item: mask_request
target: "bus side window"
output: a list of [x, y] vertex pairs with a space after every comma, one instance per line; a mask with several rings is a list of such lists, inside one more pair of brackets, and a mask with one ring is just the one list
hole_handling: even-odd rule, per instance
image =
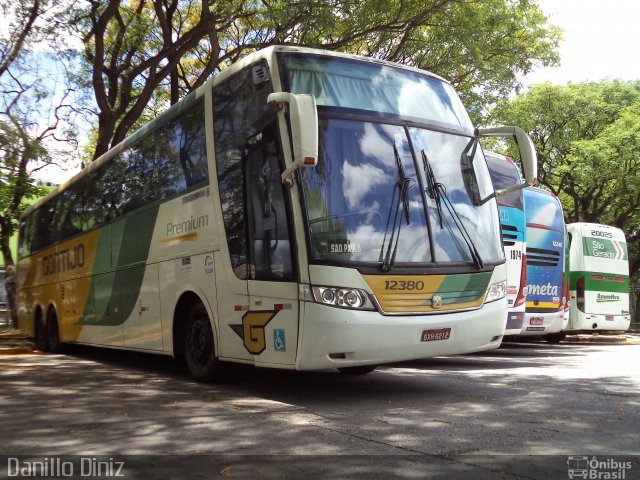
[[58, 199], [54, 198], [47, 204], [40, 206], [34, 211], [33, 218], [33, 232], [30, 238], [31, 241], [29, 250], [33, 253], [47, 246], [52, 243], [53, 231], [52, 219], [55, 217]]
[[30, 254], [31, 241], [30, 238], [32, 234], [31, 228], [32, 222], [34, 216], [32, 212], [20, 222], [19, 231], [18, 254], [18, 258], [20, 259], [28, 257]]

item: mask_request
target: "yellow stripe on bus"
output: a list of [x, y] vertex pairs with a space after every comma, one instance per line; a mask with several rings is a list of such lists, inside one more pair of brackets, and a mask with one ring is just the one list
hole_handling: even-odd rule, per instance
[[[468, 274], [458, 276], [444, 275], [365, 275], [364, 278], [374, 294], [383, 311], [390, 313], [430, 313], [477, 308], [483, 304], [486, 288], [486, 281], [479, 291], [470, 291], [468, 287], [472, 277]], [[443, 289], [444, 283], [448, 280], [447, 288]], [[439, 297], [439, 301], [434, 302], [434, 297]]]
[[95, 230], [37, 253], [19, 263], [19, 279], [25, 303], [33, 309], [41, 308], [45, 318], [50, 306], [54, 305], [57, 315], [61, 341], [76, 341], [82, 329], [77, 323], [87, 311], [87, 301], [91, 287], [100, 230]]
[[559, 302], [526, 302], [526, 308], [559, 308], [560, 304]]

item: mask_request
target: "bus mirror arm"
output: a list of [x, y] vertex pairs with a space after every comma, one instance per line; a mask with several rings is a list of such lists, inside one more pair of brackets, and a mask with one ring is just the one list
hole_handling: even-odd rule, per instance
[[316, 167], [318, 158], [318, 119], [316, 103], [313, 95], [303, 94], [293, 94], [286, 92], [270, 93], [267, 98], [268, 104], [281, 116], [285, 115], [284, 103], [289, 105], [289, 120], [292, 146], [293, 150], [293, 161], [280, 176], [284, 185], [293, 186], [292, 174], [300, 167]]
[[528, 183], [522, 183], [506, 188], [497, 190], [480, 201], [480, 206], [492, 199], [506, 194], [520, 190], [530, 186]]
[[[525, 182], [521, 188], [537, 184], [537, 157], [533, 143], [530, 137], [523, 129], [513, 126], [496, 127], [477, 129], [475, 133], [477, 138], [486, 137], [500, 137], [513, 139], [516, 143], [520, 153], [520, 157], [525, 178]], [[502, 194], [507, 193], [511, 189], [504, 189]]]

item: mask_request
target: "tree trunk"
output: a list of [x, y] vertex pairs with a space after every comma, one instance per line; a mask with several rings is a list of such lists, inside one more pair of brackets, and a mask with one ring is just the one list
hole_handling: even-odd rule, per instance
[[16, 271], [14, 265], [7, 265], [5, 272], [5, 287], [7, 295], [7, 299], [9, 315], [9, 326], [12, 328], [18, 328], [18, 321], [16, 303], [16, 294], [17, 290]]
[[11, 252], [9, 244], [10, 236], [5, 234], [5, 229], [3, 227], [0, 237], [0, 249], [2, 252], [5, 268], [5, 285], [9, 315], [9, 325], [14, 328], [18, 328], [17, 321], [16, 294], [17, 289], [16, 272], [14, 261]]

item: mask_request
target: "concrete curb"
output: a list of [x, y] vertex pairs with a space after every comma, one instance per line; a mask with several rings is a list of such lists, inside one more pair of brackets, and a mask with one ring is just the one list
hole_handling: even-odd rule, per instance
[[625, 334], [617, 335], [596, 335], [581, 334], [577, 335], [569, 335], [563, 339], [561, 343], [591, 343], [614, 344], [636, 343], [640, 340], [638, 337]]

